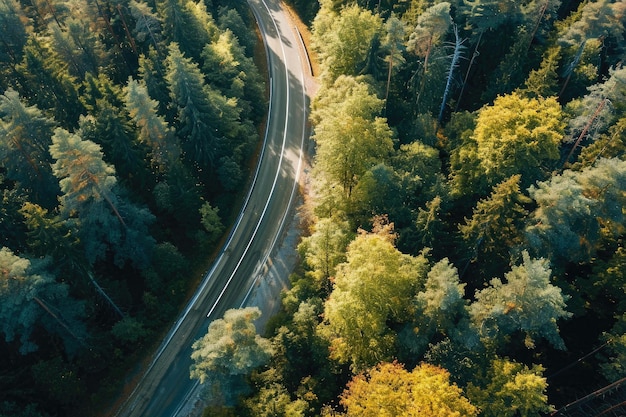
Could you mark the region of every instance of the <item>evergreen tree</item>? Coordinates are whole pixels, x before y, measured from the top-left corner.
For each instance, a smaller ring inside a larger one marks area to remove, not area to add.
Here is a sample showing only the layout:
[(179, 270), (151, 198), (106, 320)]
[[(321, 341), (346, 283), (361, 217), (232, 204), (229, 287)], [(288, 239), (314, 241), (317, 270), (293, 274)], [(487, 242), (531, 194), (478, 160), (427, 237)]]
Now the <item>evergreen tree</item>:
[(98, 75), (100, 67), (104, 64), (102, 46), (93, 32), (89, 27), (89, 21), (81, 20), (72, 17), (65, 20), (63, 27), (57, 23), (50, 23), (48, 27), (55, 52), (60, 56), (63, 61), (68, 63), (68, 70), (70, 74), (82, 80), (87, 72)]
[(522, 244), (523, 240), (523, 222), (529, 212), (523, 207), (532, 201), (521, 192), (519, 186), (521, 175), (515, 175), (493, 187), (491, 195), (487, 198), (479, 201), (473, 211), (472, 218), (465, 218), (465, 224), (460, 225), (459, 229), (464, 239), (475, 252), (475, 256), (482, 255), (483, 260), (493, 263), (493, 256), (508, 261), (508, 251)]
[(454, 336), (459, 323), (467, 318), (466, 306), (467, 302), (464, 297), (466, 284), (460, 282), (457, 269), (445, 258), (433, 265), (428, 273), (423, 291), (419, 292), (415, 298), (416, 315), (414, 322), (410, 324), (413, 335), (410, 339), (404, 338), (404, 343), (408, 342), (410, 351), (414, 355), (420, 355), (424, 353), (428, 344), (436, 334), (446, 336)]
[(31, 336), (39, 324), (51, 334), (57, 335), (64, 341), (66, 350), (70, 354), (76, 353), (77, 348), (85, 343), (86, 334), (84, 325), (81, 320), (84, 313), (83, 303), (75, 300), (68, 295), (68, 289), (66, 284), (57, 283), (52, 275), (46, 272), (47, 260), (31, 260), (16, 255), (4, 246), (0, 251), (0, 317), (2, 317), (2, 325), (1, 329), (7, 342), (12, 342), (18, 334), (21, 342), (20, 353), (25, 354), (35, 351), (39, 347), (31, 340)]
[(162, 20), (163, 24), (163, 32), (167, 40), (171, 43), (176, 43), (184, 54), (190, 58), (199, 61), (202, 50), (206, 44), (211, 42), (214, 38), (217, 31), (217, 27), (211, 16), (209, 15), (203, 2), (197, 2), (190, 0), (160, 0), (156, 2), (156, 9)]
[(549, 181), (541, 182), (529, 189), (530, 197), (536, 201), (538, 207), (530, 216), (526, 230), (526, 236), (532, 249), (539, 253), (550, 256), (553, 261), (560, 264), (564, 261), (575, 262), (587, 262), (594, 258), (604, 239), (610, 239), (621, 234), (624, 226), (625, 217), (622, 208), (624, 204), (624, 190), (626, 186), (626, 162), (615, 158), (611, 159), (599, 158), (593, 166), (589, 166), (578, 172), (567, 170), (560, 175), (553, 176)]
[(180, 163), (179, 159), (182, 152), (172, 130), (162, 116), (157, 113), (158, 103), (149, 96), (145, 82), (139, 82), (129, 78), (124, 97), (127, 111), (135, 123), (139, 128), (138, 139), (141, 143), (145, 143), (151, 150), (151, 155), (152, 165), (156, 172), (166, 172), (175, 164)]
[(34, 202), (48, 208), (56, 206), (56, 199), (59, 192), (58, 184), (50, 169), (51, 158), (48, 150), (54, 126), (54, 121), (44, 116), (37, 107), (25, 105), (16, 91), (10, 89), (0, 96), (0, 162), (6, 170), (7, 178), (16, 181), (24, 192)]
[(20, 82), (18, 86), (23, 96), (28, 98), (31, 105), (35, 105), (53, 116), (54, 120), (67, 129), (75, 128), (80, 115), (84, 114), (86, 110), (80, 100), (75, 78), (68, 74), (68, 66), (48, 44), (45, 40), (33, 35), (29, 39), (24, 49), (23, 59), (17, 69), (20, 76)]
[(514, 332), (520, 331), (525, 337), (524, 342), (527, 348), (534, 348), (536, 339), (541, 337), (546, 339), (556, 348), (565, 350), (565, 345), (559, 334), (557, 321), (572, 316), (565, 310), (567, 297), (561, 293), (561, 289), (551, 284), (551, 277), (552, 273), (545, 259), (531, 259), (527, 251), (522, 252), (522, 264), (512, 267), (511, 271), (505, 274), (505, 282), (498, 278), (492, 278), (489, 287), (477, 291), (475, 295), (476, 301), (469, 306), (469, 311), (473, 327), (487, 345), (493, 345), (497, 346), (510, 338)]
[(383, 48), (388, 52), (384, 59), (388, 64), (387, 82), (386, 85), (385, 101), (388, 100), (392, 74), (395, 69), (397, 72), (397, 68), (405, 62), (403, 54), (405, 33), (405, 27), (401, 20), (394, 15), (393, 15), (385, 22), (385, 27), (386, 35), (383, 41)]
[(544, 53), (542, 61), (539, 68), (530, 72), (521, 91), (525, 95), (536, 98), (545, 98), (555, 96), (558, 92), (558, 73), (559, 63), (561, 56), (561, 48), (557, 46), (546, 49)]
[[(30, 31), (26, 17), (23, 12), (21, 6), (17, 0), (0, 0), (0, 25), (3, 29), (0, 33), (0, 74), (7, 75), (11, 73), (10, 69), (14, 69), (17, 64), (21, 61), (22, 53), (27, 41)], [(6, 88), (3, 81), (0, 86)]]
[(217, 40), (205, 46), (202, 55), (204, 61), (203, 72), (206, 76), (207, 83), (220, 91), (224, 96), (237, 98), (238, 105), (241, 109), (241, 114), (254, 121), (258, 121), (265, 110), (264, 84), (261, 76), (253, 60), (246, 55), (244, 48), (240, 46), (238, 39), (229, 29), (219, 35)]
[(53, 173), (59, 178), (62, 192), (61, 200), (61, 214), (69, 223), (78, 230), (85, 249), (85, 255), (90, 264), (103, 259), (109, 249), (115, 252), (115, 263), (122, 267), (125, 261), (130, 260), (139, 268), (145, 268), (150, 258), (150, 253), (154, 243), (146, 228), (155, 219), (147, 209), (136, 206), (115, 192), (116, 180), (113, 167), (104, 162), (102, 153), (98, 145), (88, 140), (84, 140), (76, 134), (72, 134), (59, 128), (55, 132), (50, 150), (56, 161), (53, 165)]
[(626, 68), (610, 69), (608, 79), (603, 83), (598, 83), (589, 88), (589, 93), (585, 96), (568, 104), (568, 110), (573, 116), (569, 121), (569, 132), (566, 142), (574, 143), (566, 158), (565, 163), (569, 162), (572, 156), (585, 141), (593, 140), (593, 132), (602, 132), (618, 118), (623, 116), (626, 108), (621, 104), (626, 97)]
[(183, 150), (188, 160), (196, 165), (196, 169), (211, 173), (217, 168), (221, 157), (227, 154), (226, 143), (226, 135), (237, 129), (239, 114), (234, 100), (229, 100), (211, 88), (205, 85), (203, 76), (196, 64), (182, 55), (175, 43), (170, 45), (167, 61), (167, 79), (173, 103), (177, 106), (178, 112), (179, 133), (183, 141)]
[(223, 318), (215, 320), (210, 323), (207, 334), (193, 343), (192, 347), (193, 351), (191, 357), (194, 362), (191, 366), (190, 373), (191, 378), (199, 380), (201, 384), (209, 381), (218, 386), (224, 396), (231, 399), (226, 403), (231, 403), (236, 397), (236, 389), (242, 382), (242, 378), (252, 370), (268, 362), (273, 350), (269, 340), (258, 335), (255, 326), (254, 321), (260, 317), (261, 313), (255, 306), (241, 309), (233, 309), (226, 311)]
[(126, 184), (135, 183), (140, 189), (145, 186), (146, 177), (145, 156), (146, 150), (138, 146), (136, 135), (123, 102), (121, 89), (102, 75), (96, 79), (89, 74), (86, 81), (88, 86), (84, 99), (89, 110), (89, 115), (79, 118), (79, 133), (83, 139), (99, 144), (102, 148), (105, 160), (115, 167), (118, 176)]
[(157, 51), (160, 51), (162, 44), (162, 25), (159, 17), (148, 4), (142, 1), (130, 0), (129, 5), (130, 11), (136, 23), (132, 31), (135, 38), (140, 44), (149, 45)]

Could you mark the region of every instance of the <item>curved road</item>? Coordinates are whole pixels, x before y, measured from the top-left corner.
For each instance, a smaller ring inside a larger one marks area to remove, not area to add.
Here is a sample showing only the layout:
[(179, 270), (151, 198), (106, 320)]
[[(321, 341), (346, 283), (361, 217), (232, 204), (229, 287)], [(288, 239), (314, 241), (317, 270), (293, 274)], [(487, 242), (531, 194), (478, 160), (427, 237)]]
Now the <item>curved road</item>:
[(198, 383), (189, 379), (190, 356), (193, 342), (204, 335), (211, 321), (222, 317), (226, 310), (243, 306), (257, 280), (267, 269), (268, 259), (290, 214), (290, 206), (297, 191), (299, 174), (305, 140), (308, 103), (305, 86), (305, 71), (309, 74), (308, 62), (301, 39), (282, 8), (279, 0), (247, 0), (256, 18), (265, 43), (270, 75), (270, 99), (266, 134), (263, 149), (251, 187), (235, 225), (223, 249), (187, 306), (166, 337), (132, 393), (116, 413), (116, 417), (170, 417), (187, 415), (189, 406), (198, 391)]

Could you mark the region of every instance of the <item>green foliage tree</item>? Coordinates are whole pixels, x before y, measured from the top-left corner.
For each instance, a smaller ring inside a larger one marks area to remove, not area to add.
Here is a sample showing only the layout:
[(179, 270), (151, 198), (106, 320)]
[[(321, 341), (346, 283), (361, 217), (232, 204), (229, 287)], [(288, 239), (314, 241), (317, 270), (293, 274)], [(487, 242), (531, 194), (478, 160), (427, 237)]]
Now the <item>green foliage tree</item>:
[(349, 198), (360, 177), (371, 167), (388, 156), (393, 149), (392, 134), (384, 118), (376, 117), (380, 111), (383, 103), (368, 91), (367, 85), (360, 83), (351, 77), (339, 77), (334, 84), (337, 92), (337, 101), (321, 101), (311, 117), (317, 121), (314, 138), (317, 144), (316, 167), (328, 180), (342, 188), (345, 196)]
[(476, 257), (480, 253), (484, 259), (493, 262), (492, 256), (508, 259), (508, 249), (517, 247), (523, 243), (523, 230), (524, 222), (529, 212), (523, 207), (532, 201), (520, 191), (519, 184), (521, 179), (521, 175), (515, 175), (493, 187), (491, 195), (487, 198), (479, 201), (473, 211), (472, 218), (465, 218), (465, 223), (459, 226), (462, 237), (475, 251)]
[(69, 296), (67, 284), (57, 283), (52, 275), (46, 271), (48, 260), (32, 260), (16, 255), (6, 247), (1, 247), (0, 252), (0, 317), (2, 317), (2, 331), (7, 342), (13, 341), (16, 335), (20, 335), (20, 353), (25, 354), (38, 350), (38, 346), (31, 340), (31, 336), (38, 326), (42, 326), (48, 333), (56, 335), (62, 339), (68, 354), (74, 354), (84, 342), (86, 333), (82, 318), (84, 314), (84, 303), (78, 301)]
[(572, 115), (569, 121), (569, 132), (566, 142), (573, 143), (572, 147), (566, 158), (565, 163), (569, 162), (573, 155), (583, 143), (593, 139), (594, 132), (602, 132), (618, 118), (623, 116), (626, 109), (620, 104), (626, 97), (626, 69), (609, 69), (609, 78), (603, 83), (597, 83), (589, 88), (589, 93), (580, 99), (568, 103), (567, 110)]
[(87, 86), (83, 99), (89, 112), (87, 116), (81, 117), (79, 121), (79, 134), (85, 140), (89, 140), (100, 145), (103, 152), (104, 160), (114, 166), (118, 177), (125, 184), (135, 183), (139, 189), (146, 183), (147, 169), (144, 156), (147, 150), (141, 148), (137, 141), (136, 133), (131, 124), (131, 119), (124, 105), (122, 89), (102, 74), (97, 78), (89, 74), (85, 77)]
[(465, 290), (465, 284), (460, 282), (457, 269), (451, 264), (446, 257), (433, 266), (428, 273), (424, 291), (420, 291), (416, 297), (416, 303), (419, 314), (423, 316), (433, 324), (428, 327), (433, 327), (443, 333), (447, 332), (455, 325), (458, 320), (464, 313), (466, 302), (464, 298)]
[(176, 43), (179, 47), (181, 51), (191, 59), (199, 60), (202, 50), (207, 43), (210, 43), (216, 32), (217, 28), (211, 16), (209, 15), (203, 2), (197, 2), (189, 0), (160, 0), (156, 2), (156, 10), (162, 20), (163, 30), (167, 40), (171, 43)]
[(325, 304), (323, 322), (319, 329), (330, 342), (331, 357), (342, 363), (350, 363), (353, 370), (360, 371), (381, 361), (392, 359), (394, 345), (396, 341), (396, 334), (390, 327), (391, 323), (400, 323), (408, 320), (411, 301), (423, 281), (427, 262), (423, 256), (414, 257), (403, 254), (396, 249), (389, 235), (361, 233), (349, 244), (346, 262), (337, 266), (333, 290)]
[(33, 106), (27, 106), (21, 99), (16, 91), (10, 89), (0, 96), (0, 162), (5, 169), (7, 178), (17, 182), (29, 199), (50, 209), (56, 205), (56, 198), (59, 192), (58, 184), (50, 168), (51, 158), (48, 150), (54, 126), (54, 121), (44, 116), (38, 108)]
[(534, 365), (530, 368), (525, 365), (508, 359), (494, 358), (486, 372), (485, 381), (480, 385), (468, 384), (467, 395), (475, 406), (481, 409), (481, 415), (487, 417), (538, 417), (553, 410), (549, 404), (546, 392), (548, 384), (543, 374), (544, 368), (539, 365)]
[(300, 251), (305, 253), (305, 262), (311, 269), (310, 273), (319, 288), (327, 288), (330, 284), (330, 278), (335, 276), (336, 270), (336, 266), (345, 261), (345, 251), (349, 241), (349, 222), (332, 217), (320, 219), (316, 221), (310, 236), (303, 238), (299, 247)]
[(429, 59), (433, 48), (442, 41), (452, 25), (452, 19), (450, 14), (451, 6), (450, 2), (440, 2), (427, 9), (418, 16), (416, 25), (411, 33), (407, 42), (407, 49), (423, 59), (423, 63), (424, 73), (428, 70)]
[(417, 22), (406, 43), (407, 51), (411, 53), (407, 57), (409, 61), (406, 66), (409, 67), (413, 55), (418, 61), (413, 64), (414, 72), (408, 81), (415, 99), (411, 103), (415, 113), (420, 114), (435, 113), (440, 104), (446, 82), (447, 71), (449, 67), (446, 57), (448, 56), (446, 37), (453, 24), (451, 13), (451, 4), (447, 2), (440, 2), (429, 7), (417, 17)]
[(529, 189), (530, 197), (536, 201), (538, 207), (530, 216), (526, 230), (526, 236), (531, 248), (538, 253), (548, 254), (554, 262), (588, 262), (595, 256), (603, 240), (620, 235), (624, 227), (623, 203), (625, 182), (626, 162), (616, 158), (608, 159), (599, 158), (594, 165), (578, 171), (565, 170), (562, 174), (553, 176), (549, 181), (541, 182)]
[(544, 98), (554, 96), (558, 93), (557, 87), (558, 85), (558, 67), (561, 54), (561, 48), (557, 46), (546, 49), (544, 53), (539, 69), (531, 70), (521, 91), (525, 95), (536, 98), (540, 97)]
[(385, 99), (387, 102), (389, 95), (390, 88), (393, 71), (398, 69), (398, 67), (406, 61), (403, 55), (405, 32), (405, 27), (402, 21), (394, 15), (393, 15), (386, 20), (384, 28), (386, 33), (383, 42), (383, 47), (387, 52), (385, 60), (388, 64), (388, 68), (386, 88)]
[[(199, 380), (201, 384), (210, 381), (218, 386), (222, 393), (227, 399), (227, 403), (235, 399), (238, 385), (242, 383), (242, 378), (254, 369), (266, 364), (269, 360), (273, 352), (270, 341), (258, 335), (254, 322), (260, 317), (261, 313), (257, 307), (249, 307), (241, 309), (233, 309), (226, 311), (223, 318), (214, 320), (209, 326), (207, 334), (192, 344), (193, 351), (191, 357), (193, 361), (190, 370), (190, 378)], [(228, 401), (228, 396), (235, 397)]]
[(288, 416), (293, 417), (303, 417), (307, 415), (308, 405), (306, 401), (302, 399), (292, 400), (290, 393), (281, 382), (274, 369), (270, 369), (255, 377), (255, 383), (258, 387), (258, 392), (253, 396), (244, 400), (243, 402), (247, 412), (251, 415), (262, 417)]
[(70, 281), (84, 274), (88, 266), (78, 238), (72, 234), (69, 225), (57, 216), (44, 208), (30, 202), (25, 202), (20, 209), (20, 213), (23, 217), (23, 221), (28, 230), (26, 241), (29, 253), (37, 257), (43, 258), (47, 256), (53, 259), (56, 270)]
[(219, 207), (212, 207), (210, 203), (206, 202), (200, 208), (201, 219), (201, 223), (205, 231), (206, 231), (208, 240), (211, 244), (215, 242), (219, 239), (225, 228), (219, 215)]
[(190, 369), (191, 378), (197, 379), (202, 383), (207, 381), (213, 373), (223, 376), (244, 375), (253, 369), (267, 363), (272, 353), (270, 342), (257, 334), (254, 321), (261, 316), (260, 310), (255, 307), (228, 310), (224, 315), (223, 319), (214, 320), (209, 326), (207, 334), (193, 344), (192, 358), (194, 362)]
[(56, 161), (53, 165), (53, 173), (59, 180), (62, 193), (60, 198), (61, 206), (61, 216), (68, 221), (71, 226), (78, 229), (85, 251), (85, 255), (90, 264), (103, 259), (108, 250), (115, 250), (117, 264), (122, 265), (129, 260), (142, 269), (147, 265), (154, 242), (147, 230), (148, 225), (154, 221), (154, 217), (147, 209), (139, 207), (120, 197), (114, 189), (116, 181), (114, 168), (105, 162), (99, 146), (88, 140), (84, 140), (79, 136), (57, 127), (49, 151)]
[(265, 103), (264, 92), (264, 85), (261, 75), (250, 57), (246, 56), (244, 48), (240, 44), (237, 37), (230, 30), (226, 30), (213, 42), (205, 46), (202, 53), (202, 57), (204, 61), (202, 68), (208, 83), (220, 91), (226, 96), (236, 98), (238, 103), (242, 110), (242, 114), (246, 114), (254, 120), (258, 119), (264, 110), (261, 104)]
[(79, 119), (79, 115), (83, 114), (87, 111), (79, 99), (77, 80), (68, 73), (68, 63), (57, 54), (46, 39), (34, 35), (29, 38), (24, 50), (22, 61), (16, 69), (19, 74), (20, 84), (15, 87), (22, 91), (21, 95), (28, 98), (30, 104), (34, 105), (53, 116), (54, 120), (66, 129), (74, 128)]
[(458, 270), (445, 258), (433, 265), (428, 273), (424, 287), (415, 297), (415, 320), (409, 324), (410, 328), (406, 328), (413, 334), (403, 337), (403, 342), (407, 345), (412, 354), (419, 355), (424, 353), (428, 344), (436, 334), (450, 336), (454, 334), (459, 323), (467, 318), (466, 306), (468, 301), (464, 298), (466, 284), (460, 282)]
[(564, 349), (565, 345), (559, 334), (557, 321), (572, 316), (565, 310), (567, 297), (563, 295), (560, 288), (550, 283), (552, 273), (545, 259), (532, 259), (527, 251), (522, 251), (522, 264), (513, 266), (510, 272), (505, 274), (505, 282), (498, 278), (492, 278), (489, 287), (476, 291), (475, 297), (476, 301), (469, 306), (469, 313), (473, 327), (486, 344), (500, 344), (510, 338), (514, 332), (521, 331), (525, 338), (524, 342), (527, 348), (534, 348), (536, 338), (544, 338), (558, 349)]
[[(27, 23), (28, 21), (18, 1), (14, 0), (2, 0), (0, 3), (0, 24), (4, 29), (0, 35), (0, 44), (3, 46), (0, 49), (0, 74), (7, 76), (16, 69), (14, 68), (21, 60), (22, 53), (27, 41), (30, 30)], [(4, 89), (6, 86), (4, 82), (0, 82), (0, 88)]]
[(145, 82), (139, 82), (129, 78), (128, 84), (125, 88), (125, 94), (124, 98), (127, 110), (135, 123), (139, 128), (138, 137), (139, 141), (146, 144), (151, 150), (151, 159), (153, 168), (159, 173), (164, 173), (169, 171), (174, 164), (179, 164), (182, 151), (173, 131), (169, 126), (162, 116), (158, 114), (158, 103), (150, 97)]
[(621, 38), (624, 28), (622, 20), (624, 12), (624, 7), (622, 3), (609, 0), (598, 0), (581, 4), (581, 11), (579, 19), (567, 27), (564, 33), (561, 33), (560, 42), (564, 44), (577, 47), (582, 43), (590, 39), (611, 36)]
[(331, 83), (341, 75), (358, 75), (364, 68), (369, 51), (375, 38), (380, 35), (383, 25), (382, 19), (368, 10), (363, 9), (357, 5), (343, 7), (338, 13), (322, 8), (322, 12), (316, 18), (313, 23), (313, 44), (323, 65), (325, 78)]
[(154, 11), (149, 4), (142, 1), (130, 0), (128, 4), (131, 14), (135, 21), (135, 26), (132, 32), (135, 39), (137, 41), (141, 44), (146, 44), (151, 45), (157, 51), (161, 49), (162, 35), (162, 24), (160, 18)]
[(93, 74), (98, 74), (100, 68), (104, 63), (104, 53), (102, 45), (89, 26), (90, 21), (77, 18), (78, 17), (70, 17), (64, 20), (63, 25), (56, 23), (50, 23), (48, 27), (50, 34), (53, 48), (63, 61), (68, 63), (68, 70), (70, 74), (81, 79), (89, 72)]
[(341, 397), (341, 404), (346, 408), (345, 416), (350, 417), (372, 417), (384, 415), (403, 416), (425, 416), (429, 417), (442, 416), (450, 417), (462, 415), (470, 417), (478, 415), (478, 409), (463, 395), (463, 391), (454, 384), (449, 383), (450, 375), (446, 370), (429, 364), (422, 364), (411, 371), (406, 371), (400, 363), (381, 363), (364, 374), (358, 375), (351, 380)]
[[(190, 162), (194, 164), (199, 171), (214, 172), (218, 167), (222, 156), (228, 155), (229, 151), (226, 147), (227, 138), (232, 138), (238, 134), (237, 130), (239, 126), (239, 110), (234, 99), (228, 99), (212, 88), (206, 85), (202, 74), (197, 65), (188, 58), (184, 57), (178, 48), (177, 44), (171, 43), (169, 49), (169, 54), (167, 60), (167, 79), (171, 97), (178, 110), (179, 133), (183, 142), (183, 151)], [(232, 143), (228, 145), (234, 147)]]

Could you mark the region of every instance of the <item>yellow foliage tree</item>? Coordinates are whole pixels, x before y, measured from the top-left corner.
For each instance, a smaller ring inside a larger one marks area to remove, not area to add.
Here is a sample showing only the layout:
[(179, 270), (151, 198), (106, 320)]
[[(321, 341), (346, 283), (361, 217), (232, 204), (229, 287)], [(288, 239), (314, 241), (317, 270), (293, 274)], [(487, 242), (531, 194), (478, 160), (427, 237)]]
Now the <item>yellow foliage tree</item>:
[(430, 364), (421, 364), (410, 372), (405, 369), (402, 364), (395, 363), (381, 363), (366, 373), (354, 377), (341, 397), (341, 403), (346, 409), (345, 416), (350, 417), (436, 417), (471, 417), (478, 415), (478, 409), (469, 402), (459, 387), (449, 382), (450, 375), (447, 370)]

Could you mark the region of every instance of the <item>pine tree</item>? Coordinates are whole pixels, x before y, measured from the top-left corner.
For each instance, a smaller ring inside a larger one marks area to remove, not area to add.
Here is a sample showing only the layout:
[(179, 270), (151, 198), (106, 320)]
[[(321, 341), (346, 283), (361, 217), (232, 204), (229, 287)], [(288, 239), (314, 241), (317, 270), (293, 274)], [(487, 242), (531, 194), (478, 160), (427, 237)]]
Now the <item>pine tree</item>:
[(57, 335), (64, 341), (68, 354), (74, 354), (79, 347), (85, 344), (86, 333), (84, 325), (81, 320), (84, 313), (83, 303), (75, 300), (68, 295), (67, 285), (55, 282), (54, 277), (46, 272), (47, 260), (31, 260), (16, 255), (6, 247), (1, 247), (0, 252), (0, 304), (1, 330), (5, 335), (5, 340), (10, 343), (19, 334), (21, 343), (20, 352), (26, 354), (37, 350), (38, 346), (31, 340), (31, 335), (39, 324), (50, 333)]
[(162, 20), (163, 24), (163, 31), (164, 35), (168, 41), (176, 43), (184, 54), (190, 58), (199, 62), (202, 50), (206, 44), (211, 42), (215, 36), (217, 27), (212, 18), (208, 13), (203, 3), (187, 0), (160, 0), (156, 2), (156, 9)]
[(493, 187), (491, 195), (487, 198), (479, 201), (473, 211), (472, 218), (465, 218), (465, 224), (460, 225), (459, 229), (464, 239), (475, 251), (476, 256), (480, 253), (485, 261), (493, 262), (493, 256), (507, 260), (508, 256), (507, 251), (520, 245), (523, 241), (523, 222), (529, 212), (523, 207), (532, 201), (521, 192), (519, 186), (521, 175), (515, 175)]
[(6, 72), (6, 76), (11, 73), (10, 68), (14, 68), (21, 60), (23, 50), (25, 46), (31, 29), (27, 24), (27, 20), (18, 1), (16, 0), (0, 0), (0, 25), (3, 29), (0, 33), (0, 75)]
[(179, 159), (182, 152), (173, 131), (168, 125), (162, 116), (157, 113), (158, 103), (150, 97), (145, 83), (136, 81), (131, 78), (129, 78), (124, 97), (127, 110), (135, 123), (139, 127), (138, 140), (148, 146), (151, 150), (153, 168), (160, 173), (166, 172), (175, 164), (180, 163)]
[(136, 134), (127, 111), (124, 105), (122, 89), (101, 73), (97, 78), (88, 73), (86, 80), (86, 86), (83, 100), (89, 111), (88, 115), (80, 119), (79, 125), (81, 138), (98, 143), (102, 148), (105, 160), (115, 167), (118, 177), (126, 184), (134, 184), (139, 188), (144, 188), (146, 180), (147, 172), (145, 161), (147, 150), (136, 142)]
[(132, 31), (135, 38), (139, 43), (149, 45), (157, 51), (161, 51), (162, 41), (162, 25), (159, 17), (148, 4), (142, 1), (131, 0), (128, 6), (135, 21), (135, 26)]
[(0, 96), (0, 160), (2, 165), (7, 171), (7, 178), (17, 181), (19, 186), (32, 201), (48, 208), (56, 206), (56, 199), (59, 192), (58, 184), (50, 169), (51, 158), (48, 150), (54, 126), (54, 121), (44, 116), (38, 108), (25, 105), (16, 91), (10, 89)]
[(197, 65), (182, 55), (177, 45), (173, 43), (169, 49), (170, 53), (167, 59), (168, 74), (167, 79), (172, 100), (177, 107), (178, 113), (179, 133), (183, 143), (182, 147), (188, 161), (192, 162), (198, 170), (210, 176), (221, 165), (225, 162), (221, 157), (228, 156), (234, 151), (235, 141), (228, 140), (237, 138), (241, 126), (235, 100), (228, 99), (204, 83), (204, 78)]
[(538, 207), (530, 216), (525, 232), (531, 248), (538, 253), (550, 256), (553, 261), (559, 264), (565, 261), (574, 262), (587, 262), (594, 258), (604, 239), (612, 239), (620, 234), (623, 229), (626, 219), (621, 208), (625, 204), (624, 193), (626, 186), (626, 162), (616, 158), (609, 159), (599, 158), (595, 164), (578, 171), (565, 170), (562, 174), (553, 176), (549, 181), (541, 182), (529, 189), (530, 197), (536, 201)]
[(69, 63), (68, 70), (70, 74), (82, 80), (87, 72), (98, 75), (100, 67), (104, 65), (102, 45), (88, 25), (90, 21), (79, 20), (73, 17), (66, 19), (63, 27), (56, 23), (50, 23), (48, 28), (50, 32), (53, 48), (63, 61)]
[(67, 63), (63, 62), (56, 52), (48, 46), (44, 40), (35, 36), (31, 36), (24, 50), (23, 59), (17, 69), (20, 76), (20, 90), (23, 96), (27, 97), (31, 105), (35, 105), (53, 116), (54, 120), (66, 129), (71, 129), (76, 127), (80, 115), (85, 113), (86, 109), (80, 101), (76, 79), (68, 74)]
[(559, 334), (557, 321), (572, 316), (565, 308), (568, 297), (562, 294), (561, 289), (550, 283), (552, 273), (545, 259), (532, 259), (527, 251), (522, 251), (522, 265), (513, 266), (510, 272), (506, 273), (504, 282), (498, 278), (492, 278), (489, 287), (476, 291), (475, 300), (469, 307), (471, 321), (474, 328), (486, 344), (497, 347), (501, 345), (516, 332), (520, 331), (525, 338), (524, 342), (527, 348), (534, 348), (537, 338), (544, 338), (558, 349), (565, 349), (565, 345)]

